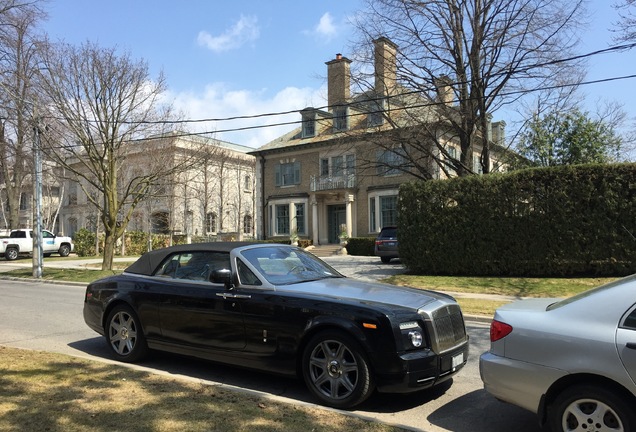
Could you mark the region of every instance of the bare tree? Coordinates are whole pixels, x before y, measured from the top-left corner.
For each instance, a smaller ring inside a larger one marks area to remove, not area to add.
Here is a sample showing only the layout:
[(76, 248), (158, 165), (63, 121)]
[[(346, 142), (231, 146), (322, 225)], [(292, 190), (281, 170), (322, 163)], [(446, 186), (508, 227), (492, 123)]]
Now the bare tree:
[[(397, 113), (408, 118), (409, 129), (396, 122), (395, 129), (402, 128), (397, 136), (390, 134), (379, 143), (399, 157), (388, 158), (401, 164), (394, 169), (407, 170), (422, 178), (431, 178), (430, 163), (432, 159), (443, 170), (465, 175), (473, 171), (473, 149), (481, 148), (480, 160), (483, 173), (490, 172), (490, 114), (503, 106), (516, 103), (534, 89), (576, 83), (580, 76), (569, 72), (581, 67), (580, 62), (568, 61), (577, 43), (576, 31), (584, 12), (583, 0), (434, 0), (423, 2), (415, 0), (367, 0), (365, 9), (357, 18), (361, 47), (370, 46), (370, 41), (385, 36), (397, 46), (395, 69), (384, 75), (375, 70), (375, 92), (379, 81), (384, 92), (376, 96), (382, 103), (387, 123), (391, 124)], [(455, 158), (446, 147), (449, 141), (459, 142), (460, 154)], [(362, 73), (374, 58), (361, 51)], [(365, 80), (360, 86), (369, 88), (371, 80)], [(399, 147), (395, 149), (396, 138), (401, 140)], [(394, 81), (400, 85), (390, 85)]]
[(36, 102), (36, 71), (38, 67), (41, 39), (36, 36), (35, 29), (44, 16), (37, 7), (15, 2), (0, 2), (0, 172), (5, 191), (6, 204), (8, 208), (7, 222), (10, 228), (18, 228), (21, 196), (32, 172), (33, 119)]
[(636, 0), (622, 0), (614, 4), (614, 6), (619, 12), (620, 19), (616, 24), (615, 32), (617, 33), (614, 39), (617, 42), (634, 42), (636, 39)]
[[(49, 110), (47, 121), (52, 127), (46, 137), (46, 154), (76, 177), (89, 202), (98, 209), (105, 234), (103, 269), (111, 269), (116, 242), (122, 235), (136, 207), (147, 195), (154, 184), (178, 167), (174, 162), (175, 140), (169, 137), (144, 140), (150, 135), (160, 132), (164, 121), (170, 116), (170, 107), (162, 104), (162, 94), (166, 87), (163, 74), (152, 80), (145, 61), (135, 61), (127, 54), (119, 55), (114, 48), (101, 48), (91, 42), (78, 47), (63, 44), (52, 48), (47, 54), (42, 79)], [(143, 167), (137, 170), (131, 166)]]

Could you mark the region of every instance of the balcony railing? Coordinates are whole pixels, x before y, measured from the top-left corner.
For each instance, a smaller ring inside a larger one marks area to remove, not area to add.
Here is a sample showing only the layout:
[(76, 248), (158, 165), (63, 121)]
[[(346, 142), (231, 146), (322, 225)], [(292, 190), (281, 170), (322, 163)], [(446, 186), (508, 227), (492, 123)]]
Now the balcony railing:
[(310, 187), (312, 192), (329, 190), (354, 188), (356, 185), (356, 178), (355, 174), (343, 174), (345, 175), (333, 176), (311, 176), (310, 181)]

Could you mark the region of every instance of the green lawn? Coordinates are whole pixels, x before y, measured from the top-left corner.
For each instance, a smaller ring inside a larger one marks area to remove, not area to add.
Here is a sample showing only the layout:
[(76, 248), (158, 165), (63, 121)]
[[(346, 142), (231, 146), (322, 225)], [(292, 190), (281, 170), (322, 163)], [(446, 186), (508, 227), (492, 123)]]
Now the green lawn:
[[(523, 278), (427, 276), (405, 275), (397, 275), (387, 278), (383, 281), (391, 284), (456, 293), (493, 294), (517, 297), (567, 297), (611, 281), (617, 278)], [(81, 282), (88, 283), (103, 277), (118, 274), (135, 260), (128, 262), (115, 263), (115, 270), (106, 271), (98, 270), (101, 264), (94, 264), (95, 269), (67, 269), (45, 268), (42, 279), (49, 280)], [(486, 299), (463, 298), (458, 296), (458, 300), (465, 314), (492, 316), (496, 308), (506, 303), (506, 301)], [(2, 273), (6, 276), (32, 278), (32, 269), (20, 269)]]

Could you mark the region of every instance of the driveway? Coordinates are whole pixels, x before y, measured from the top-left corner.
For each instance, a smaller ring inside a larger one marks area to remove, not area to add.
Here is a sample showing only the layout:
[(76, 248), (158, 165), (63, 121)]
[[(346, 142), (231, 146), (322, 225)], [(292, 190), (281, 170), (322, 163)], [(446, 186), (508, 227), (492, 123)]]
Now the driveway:
[(406, 270), (399, 260), (392, 260), (388, 265), (381, 262), (380, 258), (373, 256), (361, 256), (339, 255), (320, 258), (324, 261), (346, 276), (369, 281), (376, 281), (392, 275), (404, 273)]

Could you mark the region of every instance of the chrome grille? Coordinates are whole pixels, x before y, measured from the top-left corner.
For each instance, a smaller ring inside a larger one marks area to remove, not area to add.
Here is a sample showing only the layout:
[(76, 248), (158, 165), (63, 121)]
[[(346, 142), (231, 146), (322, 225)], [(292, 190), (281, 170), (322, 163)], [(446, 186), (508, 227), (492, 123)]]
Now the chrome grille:
[(446, 305), (434, 311), (431, 314), (435, 340), (433, 343), (438, 353), (448, 350), (460, 344), (465, 341), (466, 335), (464, 322), (460, 307), (457, 305)]

